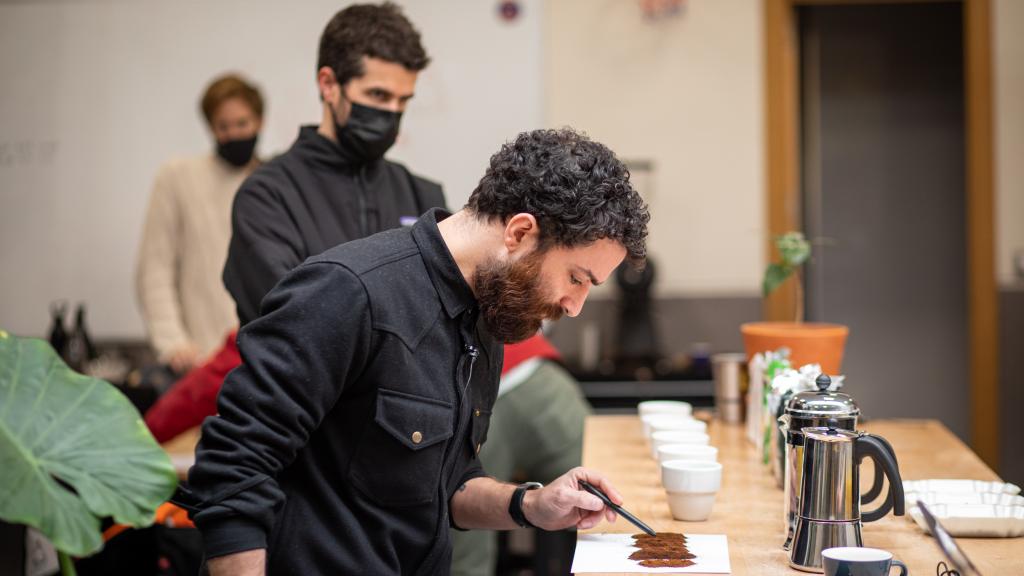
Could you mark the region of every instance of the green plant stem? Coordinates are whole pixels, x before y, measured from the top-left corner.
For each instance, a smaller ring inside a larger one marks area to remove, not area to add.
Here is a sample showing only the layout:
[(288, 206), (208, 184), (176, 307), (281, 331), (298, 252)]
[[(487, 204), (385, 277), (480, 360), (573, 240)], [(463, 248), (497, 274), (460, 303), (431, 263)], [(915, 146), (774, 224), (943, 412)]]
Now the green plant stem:
[(64, 551), (58, 551), (58, 556), (61, 572), (61, 576), (76, 576), (76, 573), (73, 562), (70, 557)]
[(795, 290), (796, 306), (796, 322), (801, 324), (804, 320), (804, 298), (802, 280), (802, 275), (799, 269), (794, 272), (794, 277), (796, 286)]

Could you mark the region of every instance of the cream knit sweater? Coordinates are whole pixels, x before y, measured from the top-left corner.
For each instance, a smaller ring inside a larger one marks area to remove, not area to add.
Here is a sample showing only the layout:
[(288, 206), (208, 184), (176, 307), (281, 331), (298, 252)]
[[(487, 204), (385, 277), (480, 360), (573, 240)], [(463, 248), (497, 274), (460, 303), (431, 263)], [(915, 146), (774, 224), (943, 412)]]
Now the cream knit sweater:
[(157, 175), (149, 203), (136, 269), (136, 287), (140, 310), (148, 331), (150, 342), (163, 361), (173, 350), (188, 342), (194, 343), (202, 358), (216, 350), (228, 332), (237, 325), (234, 302), (224, 287), (221, 278), (231, 233), (231, 205), (236, 192), (256, 164), (237, 170), (213, 154), (173, 160), (162, 166)]

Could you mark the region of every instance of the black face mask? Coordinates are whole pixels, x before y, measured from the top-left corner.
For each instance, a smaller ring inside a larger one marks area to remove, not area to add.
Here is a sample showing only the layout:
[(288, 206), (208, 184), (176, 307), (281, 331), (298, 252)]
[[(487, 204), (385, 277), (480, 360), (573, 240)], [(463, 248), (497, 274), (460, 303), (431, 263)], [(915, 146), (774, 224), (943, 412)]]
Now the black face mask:
[(217, 150), (217, 154), (227, 162), (233, 166), (238, 167), (242, 167), (248, 164), (253, 156), (258, 137), (258, 135), (248, 139), (230, 140), (222, 143), (218, 143)]
[(358, 104), (353, 102), (346, 125), (339, 125), (333, 107), (331, 108), (334, 119), (338, 144), (346, 158), (350, 158), (359, 163), (368, 163), (380, 159), (395, 142), (398, 134), (402, 114)]

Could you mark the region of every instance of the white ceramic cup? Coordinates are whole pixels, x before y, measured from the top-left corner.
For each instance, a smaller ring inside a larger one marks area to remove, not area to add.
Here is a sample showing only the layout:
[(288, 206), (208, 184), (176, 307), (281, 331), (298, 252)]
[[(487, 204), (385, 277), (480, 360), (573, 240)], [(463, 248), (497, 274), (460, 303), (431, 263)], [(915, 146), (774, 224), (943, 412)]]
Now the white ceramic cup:
[(715, 446), (695, 444), (664, 444), (659, 446), (657, 450), (659, 462), (663, 462), (669, 460), (691, 460), (717, 462), (718, 449)]
[(825, 576), (841, 576), (849, 574), (855, 574), (859, 576), (889, 576), (891, 567), (899, 567), (901, 576), (906, 576), (909, 571), (903, 562), (894, 559), (890, 552), (879, 549), (859, 547), (837, 547), (822, 550), (822, 563)]
[(651, 444), (652, 456), (657, 460), (658, 454), (658, 450), (660, 446), (670, 444), (689, 444), (708, 445), (710, 439), (708, 435), (702, 432), (682, 430), (664, 430), (654, 432), (651, 437)]
[(641, 401), (637, 407), (638, 413), (641, 417), (654, 414), (662, 414), (683, 415), (688, 416), (692, 414), (692, 408), (691, 404), (682, 401), (660, 400)]
[(662, 483), (667, 493), (670, 510), (674, 519), (685, 521), (704, 521), (710, 516), (716, 495), (721, 485), (722, 465), (717, 462), (686, 460), (667, 460), (661, 463)]
[(705, 432), (707, 427), (706, 423), (700, 420), (696, 420), (690, 416), (662, 414), (653, 414), (641, 418), (645, 437), (649, 438), (654, 431), (667, 430), (687, 430)]

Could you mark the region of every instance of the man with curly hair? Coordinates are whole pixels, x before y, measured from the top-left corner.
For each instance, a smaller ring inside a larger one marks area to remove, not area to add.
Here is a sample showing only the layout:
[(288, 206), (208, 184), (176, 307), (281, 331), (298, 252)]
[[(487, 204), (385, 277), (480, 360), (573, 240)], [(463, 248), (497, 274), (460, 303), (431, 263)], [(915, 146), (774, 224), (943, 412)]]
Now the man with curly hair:
[(448, 529), (589, 528), (616, 515), (598, 499), (578, 487), (581, 479), (600, 486), (616, 504), (623, 500), (598, 471), (575, 467), (544, 488), (534, 482), (516, 486), (487, 477), (476, 455), (485, 438), (502, 364), (502, 345), (533, 336), (543, 320), (578, 315), (591, 287), (605, 282), (624, 258), (638, 264), (644, 258), (649, 211), (629, 182), (629, 172), (608, 148), (570, 129), (524, 132), (497, 152), (466, 206), (454, 215), (434, 208), (412, 225), (334, 247), (289, 272), (263, 301), (263, 315), (243, 327), (237, 342), (245, 362), (226, 379), (220, 395), (218, 416), (206, 421), (189, 480), (199, 503), (193, 517), (204, 536), (211, 574), (447, 574), (452, 556)]

